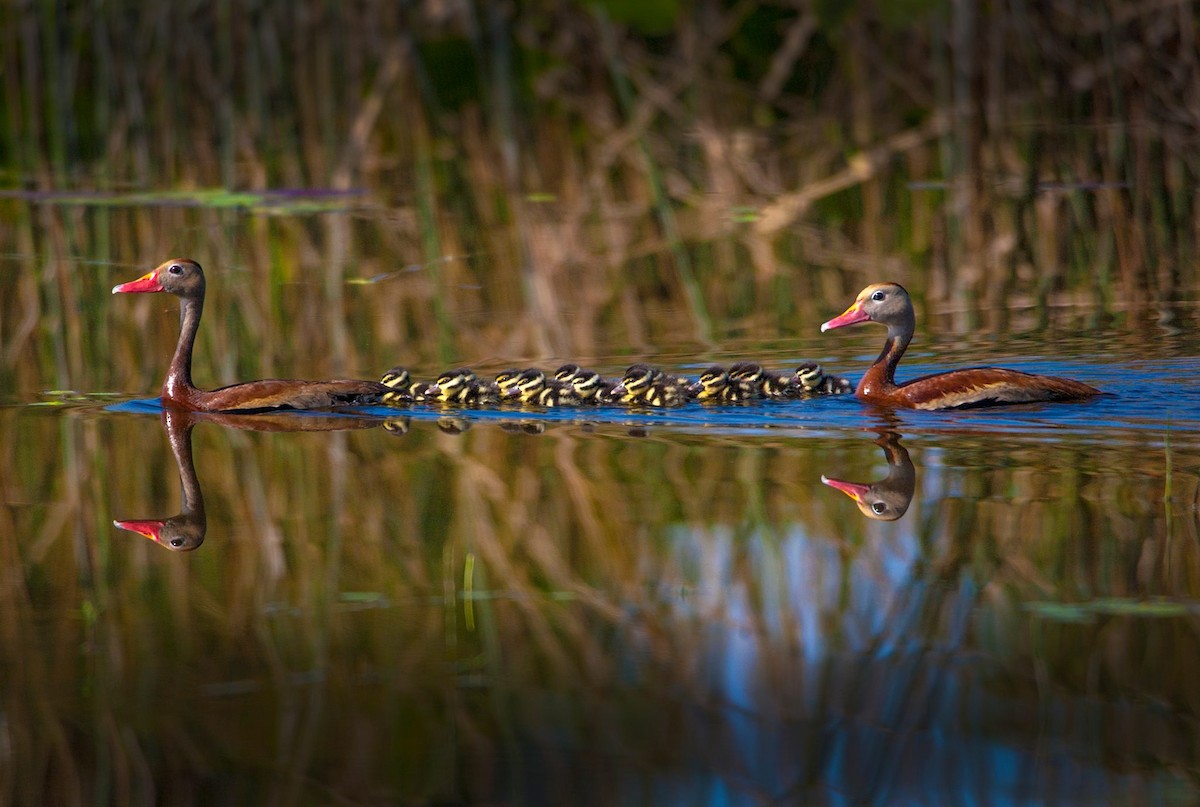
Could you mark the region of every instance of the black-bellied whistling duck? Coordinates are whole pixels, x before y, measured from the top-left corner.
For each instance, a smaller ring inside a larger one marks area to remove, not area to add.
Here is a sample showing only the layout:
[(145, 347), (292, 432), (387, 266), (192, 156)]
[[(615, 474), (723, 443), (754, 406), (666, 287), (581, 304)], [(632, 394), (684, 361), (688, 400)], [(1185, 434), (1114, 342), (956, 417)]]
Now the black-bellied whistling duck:
[(115, 286), (112, 293), (167, 292), (181, 299), (181, 327), (178, 342), (161, 391), (163, 406), (192, 411), (215, 412), (261, 412), (283, 409), (315, 409), (378, 402), (390, 389), (379, 382), (360, 380), (313, 381), (270, 379), (233, 385), (209, 391), (196, 388), (191, 379), (192, 352), (201, 317), (205, 294), (205, 279), (201, 266), (193, 260), (170, 259), (137, 280)]
[(895, 521), (906, 513), (914, 496), (916, 479), (914, 466), (907, 451), (900, 443), (898, 434), (890, 431), (881, 435), (875, 442), (883, 449), (888, 465), (888, 474), (884, 479), (870, 484), (858, 483), (829, 478), (822, 474), (821, 480), (824, 484), (840, 491), (850, 497), (864, 515), (874, 520)]
[(904, 288), (894, 282), (867, 286), (844, 313), (820, 326), (823, 331), (869, 321), (885, 324), (888, 330), (883, 350), (859, 382), (855, 393), (859, 399), (877, 405), (931, 410), (1048, 401), (1082, 400), (1098, 395), (1100, 391), (1084, 383), (1057, 377), (1031, 374), (1015, 370), (991, 367), (972, 368), (928, 375), (900, 384), (895, 383), (894, 372), (915, 331), (915, 316), (911, 299)]

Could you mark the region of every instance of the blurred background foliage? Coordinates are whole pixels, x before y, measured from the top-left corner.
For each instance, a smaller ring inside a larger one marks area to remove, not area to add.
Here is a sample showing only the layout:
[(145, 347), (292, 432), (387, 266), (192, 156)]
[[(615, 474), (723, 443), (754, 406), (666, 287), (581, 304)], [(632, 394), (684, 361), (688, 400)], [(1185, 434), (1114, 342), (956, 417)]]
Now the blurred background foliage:
[[(733, 313), (807, 289), (781, 269), (797, 262), (919, 281), (931, 299), (968, 305), (1078, 290), (1108, 304), (1170, 299), (1196, 285), (1200, 111), (1196, 4), (1187, 2), (903, 0), (899, 2), (603, 0), (592, 2), (249, 2), (145, 4), (110, 0), (88, 4), (10, 3), (0, 9), (4, 186), (25, 191), (88, 188), (109, 191), (218, 187), (233, 191), (290, 188), (366, 189), (372, 204), (392, 208), (391, 232), (372, 237), (412, 239), (430, 259), (454, 249), (503, 257), (501, 271), (524, 273), (527, 295), (567, 291), (580, 274), (596, 271), (608, 279), (595, 293), (601, 305), (629, 281), (640, 295), (674, 295), (704, 321), (718, 294), (707, 290), (719, 266), (710, 251), (729, 249), (764, 287), (738, 301)], [(640, 279), (614, 279), (618, 267)]]

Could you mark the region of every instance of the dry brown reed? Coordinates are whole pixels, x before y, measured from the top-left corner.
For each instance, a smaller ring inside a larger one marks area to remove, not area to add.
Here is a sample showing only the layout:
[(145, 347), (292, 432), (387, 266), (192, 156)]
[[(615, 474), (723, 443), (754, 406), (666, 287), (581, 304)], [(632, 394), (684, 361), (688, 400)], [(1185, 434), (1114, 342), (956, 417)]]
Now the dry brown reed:
[[(454, 341), (465, 325), (489, 331), (508, 353), (542, 357), (603, 352), (605, 330), (637, 349), (653, 345), (660, 303), (671, 308), (670, 335), (702, 345), (722, 338), (740, 317), (770, 312), (769, 323), (822, 319), (810, 292), (845, 293), (885, 272), (913, 284), (933, 304), (993, 308), (1021, 294), (1045, 305), (1084, 297), (1110, 305), (1173, 300), (1196, 286), (1195, 145), (1199, 123), (1194, 17), (1182, 5), (1061, 3), (1043, 8), (932, 4), (904, 21), (867, 3), (829, 20), (808, 4), (699, 4), (660, 37), (583, 7), (498, 9), (418, 3), (399, 7), (242, 6), (135, 8), (112, 3), (83, 8), (14, 5), (1, 9), (8, 185), (29, 190), (365, 188), (375, 213), (326, 217), (322, 229), (278, 223), (297, 243), (285, 253), (266, 251), (273, 223), (257, 222), (253, 237), (201, 256), (220, 266), (273, 264), (323, 276), (326, 304), (341, 309), (346, 277), (420, 266), (410, 277), (387, 282), (426, 290), (390, 313), (407, 335), (436, 333), (438, 362), (462, 355)], [(163, 237), (128, 241), (147, 227), (123, 228), (108, 211), (59, 213), (13, 203), (15, 252), (149, 262), (153, 243), (215, 247), (232, 214), (218, 211), (204, 224), (154, 223)], [(74, 276), (48, 260), (34, 270), (57, 288), (42, 304), (68, 331), (56, 355), (66, 377), (81, 370), (69, 315), (82, 293)], [(328, 334), (339, 370), (351, 330), (336, 319)], [(21, 294), (21, 272), (5, 273), (4, 295)], [(33, 216), (54, 244), (32, 243)], [(490, 322), (493, 310), (520, 312), (513, 323)], [(29, 327), (14, 322), (9, 353)]]

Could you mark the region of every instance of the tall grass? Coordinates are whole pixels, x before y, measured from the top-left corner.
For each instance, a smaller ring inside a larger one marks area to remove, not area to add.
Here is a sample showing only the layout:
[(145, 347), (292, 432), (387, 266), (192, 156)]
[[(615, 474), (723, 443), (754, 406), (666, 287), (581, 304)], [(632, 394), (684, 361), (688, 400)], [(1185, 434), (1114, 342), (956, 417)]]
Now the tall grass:
[[(623, 287), (633, 286), (637, 300), (659, 293), (693, 313), (692, 333), (703, 341), (717, 267), (691, 266), (691, 247), (733, 237), (759, 277), (776, 275), (780, 254), (848, 275), (847, 288), (887, 270), (929, 290), (930, 300), (964, 304), (1099, 293), (1112, 303), (1169, 300), (1196, 286), (1197, 109), (1196, 17), (1184, 5), (908, 3), (906, 15), (863, 3), (835, 14), (775, 4), (651, 4), (656, 22), (624, 16), (624, 4), (521, 6), (519, 10), (431, 3), (347, 6), (318, 3), (261, 6), (231, 1), (207, 6), (145, 9), (118, 2), (69, 7), (13, 5), (0, 10), (6, 45), (0, 58), (6, 92), (0, 162), (11, 167), (5, 184), (14, 188), (363, 187), (402, 218), (418, 212), (428, 262), (460, 240), (465, 252), (487, 252), (502, 264), (487, 271), (531, 273), (519, 287), (531, 306), (538, 295), (566, 296), (578, 287), (579, 266), (596, 267), (599, 305), (618, 306)], [(562, 246), (553, 252), (531, 250), (534, 226)], [(542, 352), (567, 348), (560, 334), (534, 340)], [(774, 288), (749, 289), (764, 308)], [(427, 240), (451, 229), (458, 237)]]

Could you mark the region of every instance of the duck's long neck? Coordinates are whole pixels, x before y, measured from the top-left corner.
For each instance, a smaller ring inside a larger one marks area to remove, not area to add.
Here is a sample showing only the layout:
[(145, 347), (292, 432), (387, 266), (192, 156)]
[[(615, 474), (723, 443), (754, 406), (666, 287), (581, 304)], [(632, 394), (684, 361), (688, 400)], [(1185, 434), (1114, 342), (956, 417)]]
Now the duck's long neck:
[(163, 385), (163, 398), (177, 399), (194, 389), (191, 375), (192, 355), (194, 343), (198, 331), (203, 305), (203, 297), (197, 298), (181, 297), (179, 339)]
[(911, 340), (915, 329), (915, 316), (910, 310), (907, 315), (898, 322), (888, 324), (888, 332), (882, 351), (862, 379), (859, 390), (867, 393), (878, 392), (895, 387), (895, 371)]

